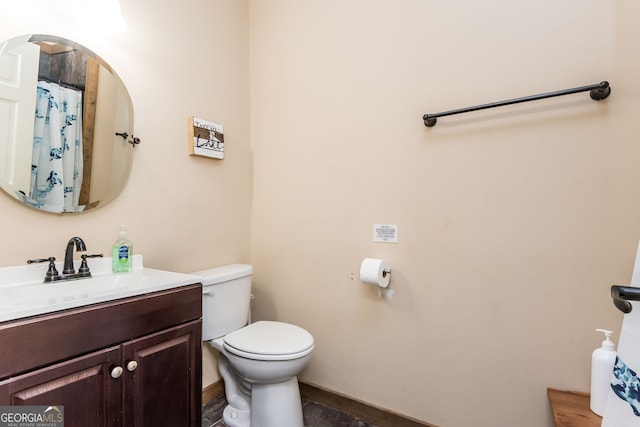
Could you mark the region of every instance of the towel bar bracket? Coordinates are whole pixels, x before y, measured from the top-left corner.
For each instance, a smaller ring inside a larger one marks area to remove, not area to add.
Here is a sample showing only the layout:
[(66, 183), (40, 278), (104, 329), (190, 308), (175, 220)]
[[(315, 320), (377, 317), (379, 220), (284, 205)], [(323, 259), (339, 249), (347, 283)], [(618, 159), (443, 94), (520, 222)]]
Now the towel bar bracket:
[(611, 91), (611, 87), (607, 81), (603, 81), (597, 87), (590, 90), (590, 96), (593, 100), (598, 101), (604, 100), (610, 95)]
[(640, 301), (640, 288), (636, 287), (625, 286), (617, 285), (613, 285), (611, 288), (611, 296), (613, 300), (614, 305), (621, 311), (626, 314), (632, 312), (632, 306), (630, 301)]

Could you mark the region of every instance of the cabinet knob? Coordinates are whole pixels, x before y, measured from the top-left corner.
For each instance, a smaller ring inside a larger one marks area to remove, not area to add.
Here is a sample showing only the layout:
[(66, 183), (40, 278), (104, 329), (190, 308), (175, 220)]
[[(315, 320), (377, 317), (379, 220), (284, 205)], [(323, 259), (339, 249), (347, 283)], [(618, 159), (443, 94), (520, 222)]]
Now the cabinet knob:
[(123, 368), (119, 366), (116, 366), (112, 368), (110, 373), (112, 377), (112, 378), (116, 379), (120, 377), (123, 373), (124, 372)]
[(138, 363), (134, 360), (128, 361), (126, 366), (128, 371), (132, 372), (136, 370), (138, 366)]

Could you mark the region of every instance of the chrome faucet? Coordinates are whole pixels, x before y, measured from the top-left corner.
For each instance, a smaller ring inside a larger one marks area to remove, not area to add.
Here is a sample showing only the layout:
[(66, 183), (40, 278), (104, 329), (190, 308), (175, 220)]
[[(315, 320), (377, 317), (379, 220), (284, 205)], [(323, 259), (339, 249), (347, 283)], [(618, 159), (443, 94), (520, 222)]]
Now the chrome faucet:
[(86, 251), (86, 246), (84, 241), (79, 237), (72, 237), (68, 242), (65, 253), (65, 257), (63, 269), (63, 274), (74, 274), (75, 272), (73, 262), (73, 249), (75, 243), (76, 250), (80, 252), (81, 250), (82, 252)]

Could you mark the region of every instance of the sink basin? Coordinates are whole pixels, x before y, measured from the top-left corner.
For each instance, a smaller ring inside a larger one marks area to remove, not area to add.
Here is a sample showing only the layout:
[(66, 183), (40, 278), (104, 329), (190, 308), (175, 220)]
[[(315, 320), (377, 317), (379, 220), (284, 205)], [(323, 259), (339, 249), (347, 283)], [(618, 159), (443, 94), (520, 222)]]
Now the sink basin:
[[(179, 287), (199, 282), (200, 278), (196, 276), (161, 270), (143, 268), (142, 255), (133, 255), (133, 271), (125, 273), (111, 273), (111, 258), (94, 258), (88, 261), (93, 277), (84, 279), (46, 283), (42, 283), (47, 267), (46, 263), (42, 264), (0, 268), (0, 322), (77, 307)], [(61, 271), (61, 267), (57, 265), (58, 270)], [(75, 268), (79, 267), (78, 261)]]

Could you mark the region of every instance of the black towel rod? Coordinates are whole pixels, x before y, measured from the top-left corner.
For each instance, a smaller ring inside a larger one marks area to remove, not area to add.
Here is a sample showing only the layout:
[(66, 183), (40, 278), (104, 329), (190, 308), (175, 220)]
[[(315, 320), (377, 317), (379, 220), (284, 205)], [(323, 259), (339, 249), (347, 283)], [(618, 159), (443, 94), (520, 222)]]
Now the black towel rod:
[(606, 81), (602, 81), (601, 83), (569, 89), (535, 95), (497, 102), (470, 107), (453, 110), (432, 114), (424, 114), (423, 119), (425, 126), (432, 127), (436, 125), (438, 117), (446, 116), (486, 109), (536, 100), (560, 96), (582, 92), (590, 91), (590, 97), (594, 100), (599, 101), (608, 97), (611, 91), (610, 84)]

